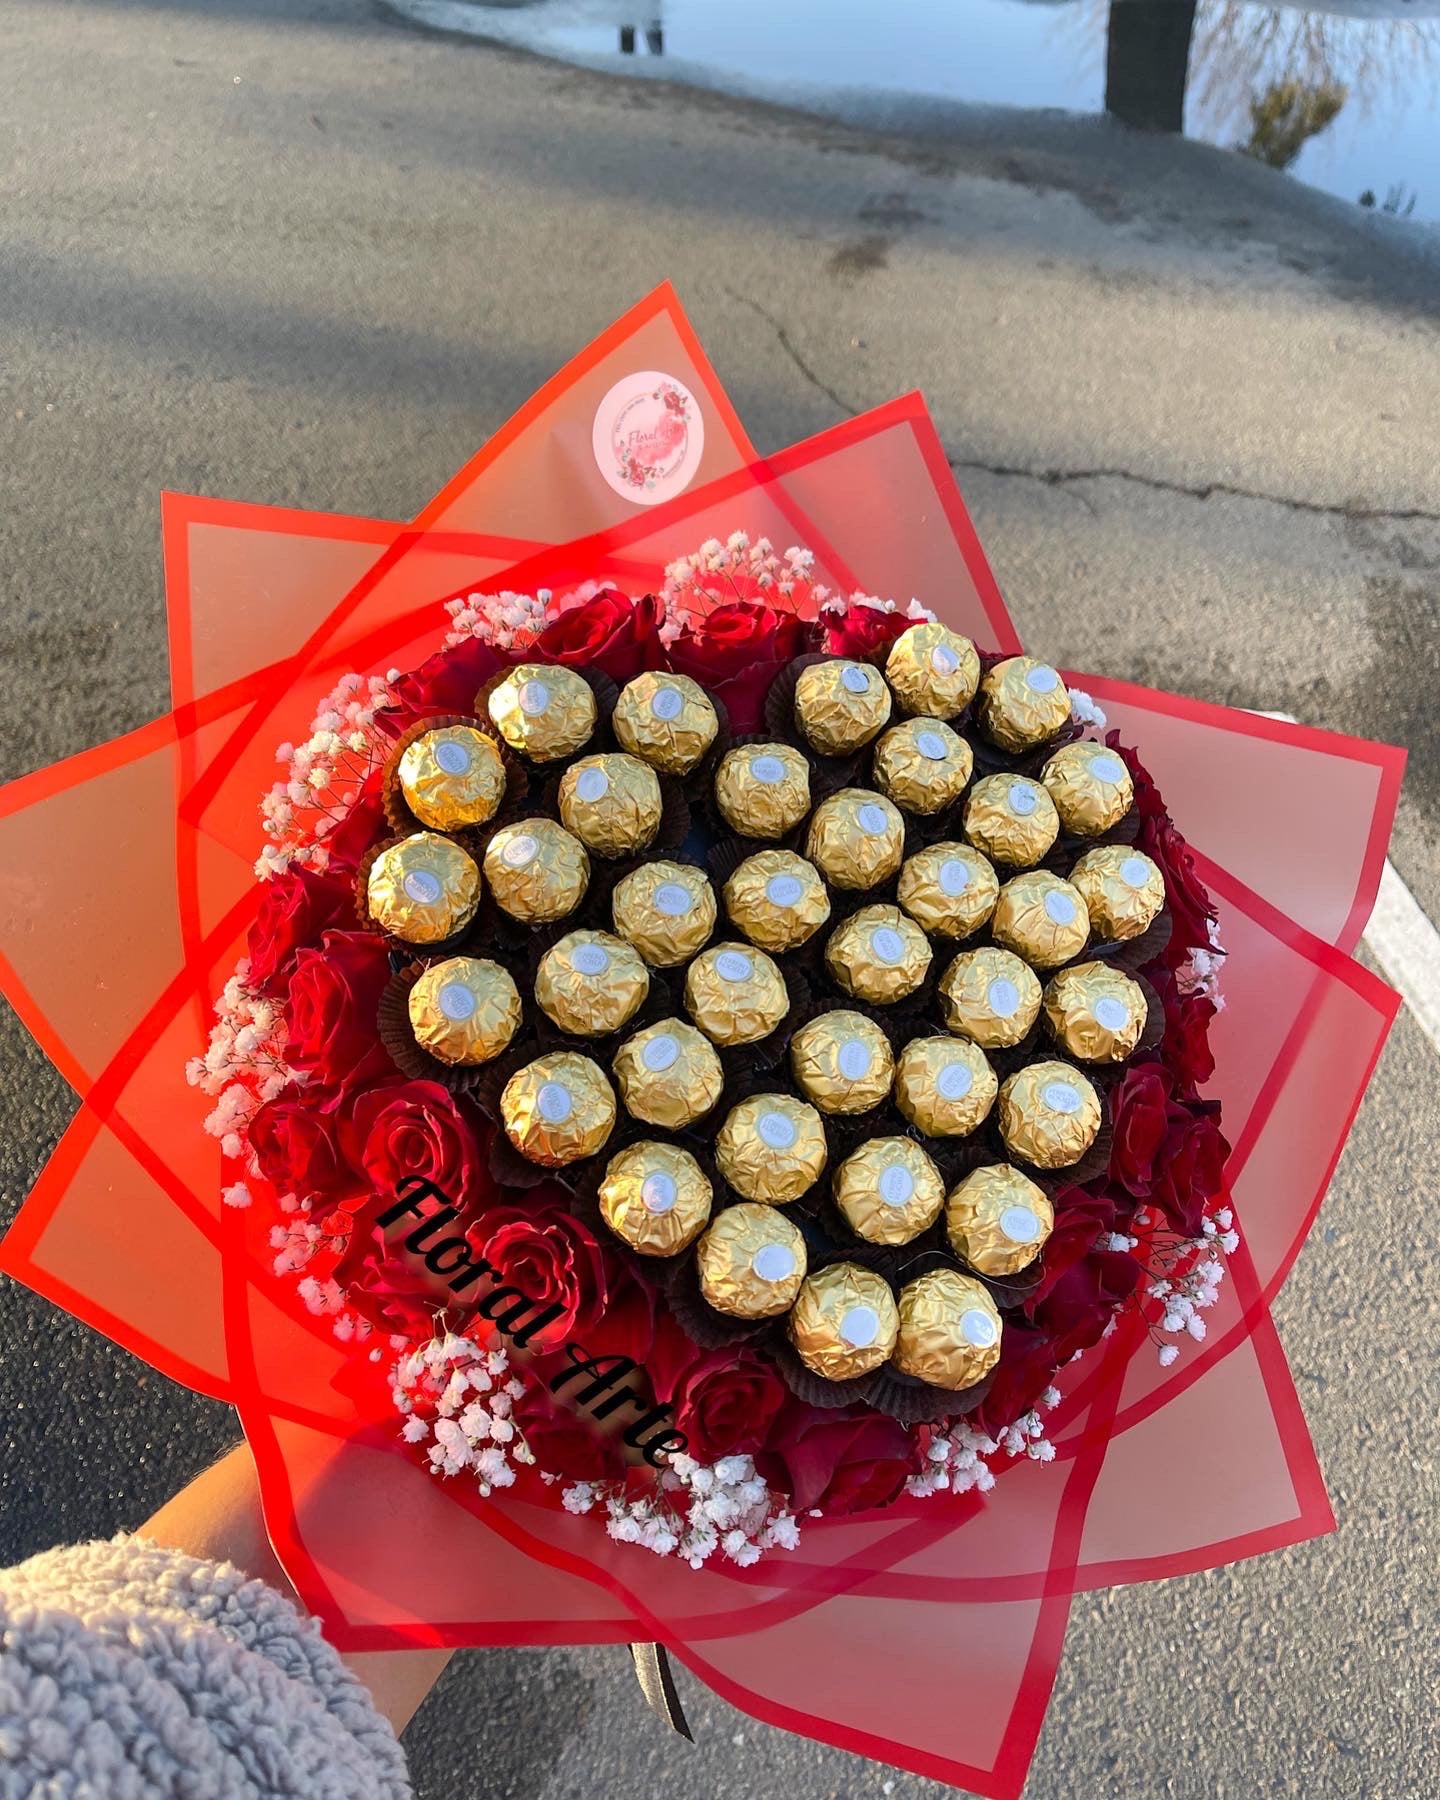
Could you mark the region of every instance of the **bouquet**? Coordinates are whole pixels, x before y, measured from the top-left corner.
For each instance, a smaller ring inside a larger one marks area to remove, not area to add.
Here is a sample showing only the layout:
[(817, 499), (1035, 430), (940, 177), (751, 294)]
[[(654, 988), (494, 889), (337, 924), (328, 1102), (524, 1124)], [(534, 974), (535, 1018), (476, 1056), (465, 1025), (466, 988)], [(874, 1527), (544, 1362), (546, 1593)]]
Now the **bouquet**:
[[(1056, 669), (1021, 649), (922, 404), (911, 396), (768, 459), (757, 458), (669, 289), (659, 290), (558, 375), (409, 527), (166, 497), (165, 528), (175, 710), (150, 728), (14, 784), (0, 800), (5, 991), (81, 1097), (79, 1113), (0, 1250), (0, 1263), (178, 1380), (236, 1405), (259, 1468), (268, 1529), (288, 1575), (342, 1648), (612, 1641), (661, 1645), (755, 1716), (988, 1794), (1018, 1794), (1042, 1721), (1074, 1592), (1208, 1566), (1326, 1531), (1332, 1518), (1268, 1311), (1317, 1207), (1398, 1001), (1350, 956), (1375, 895), (1403, 760), (1390, 749)], [(1197, 1452), (1218, 1440), (1246, 1444), (1244, 1463)]]

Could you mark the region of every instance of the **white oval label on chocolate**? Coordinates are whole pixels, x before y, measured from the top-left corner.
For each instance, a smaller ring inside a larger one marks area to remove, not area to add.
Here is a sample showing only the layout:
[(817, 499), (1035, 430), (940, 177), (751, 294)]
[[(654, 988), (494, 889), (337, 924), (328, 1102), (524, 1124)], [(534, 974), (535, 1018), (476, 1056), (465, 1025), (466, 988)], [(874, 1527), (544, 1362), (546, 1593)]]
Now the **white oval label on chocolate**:
[(690, 911), (694, 903), (691, 893), (683, 884), (676, 882), (663, 882), (655, 889), (654, 902), (656, 910), (666, 917), (681, 917)]
[(509, 839), (504, 845), (501, 851), (501, 859), (509, 868), (518, 869), (528, 866), (538, 855), (539, 845), (536, 837), (526, 832)]
[(998, 1336), (995, 1322), (989, 1314), (978, 1309), (969, 1309), (961, 1317), (961, 1333), (967, 1343), (975, 1348), (988, 1348), (994, 1345)]
[(782, 1151), (793, 1149), (799, 1133), (792, 1121), (781, 1112), (765, 1112), (759, 1117), (756, 1128), (758, 1135), (769, 1148)]
[(957, 858), (950, 858), (942, 864), (939, 874), (939, 887), (949, 897), (957, 897), (964, 893), (969, 884), (970, 873), (965, 863)]
[(740, 983), (751, 979), (754, 973), (754, 966), (750, 958), (740, 951), (727, 950), (719, 952), (715, 961), (715, 969), (719, 976), (728, 983)]
[(599, 944), (587, 943), (575, 947), (570, 956), (570, 964), (573, 972), (589, 977), (603, 975), (609, 968), (611, 959), (608, 952)]
[(648, 1176), (641, 1185), (640, 1194), (643, 1205), (651, 1214), (664, 1214), (674, 1209), (678, 1197), (676, 1183), (668, 1173), (657, 1171)]
[(973, 1085), (972, 1071), (966, 1063), (958, 1061), (943, 1066), (936, 1076), (936, 1088), (943, 1098), (953, 1101), (966, 1097), (970, 1092)]
[(1033, 692), (1045, 694), (1055, 691), (1059, 685), (1059, 676), (1054, 669), (1044, 665), (1039, 665), (1027, 671), (1024, 679), (1026, 684)]
[(415, 870), (406, 874), (403, 880), (403, 889), (409, 899), (419, 905), (433, 905), (441, 898), (442, 884), (434, 874), (426, 870)]
[(1019, 1010), (1020, 996), (1018, 986), (1007, 978), (1001, 977), (991, 982), (987, 990), (987, 1003), (992, 1014), (998, 1018), (1007, 1019), (1014, 1017)]
[(1073, 1115), (1081, 1110), (1083, 1101), (1079, 1090), (1069, 1083), (1060, 1081), (1047, 1083), (1043, 1090), (1043, 1101), (1050, 1110), (1065, 1115)]
[(853, 694), (863, 694), (869, 690), (870, 680), (865, 670), (856, 665), (846, 665), (841, 674), (842, 684), (847, 691)]
[(659, 1073), (670, 1069), (680, 1057), (680, 1044), (672, 1034), (664, 1033), (649, 1040), (642, 1050), (641, 1059), (644, 1066), (650, 1072)]
[(876, 1342), (880, 1332), (880, 1318), (873, 1308), (862, 1305), (849, 1308), (842, 1316), (838, 1326), (839, 1335), (846, 1344), (855, 1349), (868, 1348)]
[(458, 776), (467, 773), (471, 766), (471, 755), (463, 744), (455, 740), (441, 740), (435, 747), (434, 755), (437, 766), (447, 775)]
[(786, 773), (784, 761), (779, 757), (772, 754), (762, 754), (752, 758), (749, 764), (749, 771), (754, 780), (764, 785), (777, 785), (784, 781)]
[(804, 890), (802, 881), (796, 876), (782, 873), (773, 876), (767, 881), (765, 889), (766, 898), (772, 905), (787, 909), (793, 907), (801, 898)]
[(1120, 871), (1121, 878), (1132, 888), (1137, 889), (1144, 887), (1149, 879), (1151, 865), (1141, 856), (1132, 856), (1123, 862)]
[(958, 670), (960, 658), (949, 646), (941, 644), (932, 648), (929, 659), (933, 671), (943, 676), (953, 675)]
[(1061, 926), (1073, 924), (1078, 916), (1076, 904), (1070, 896), (1061, 890), (1052, 890), (1046, 893), (1044, 901), (1044, 909), (1048, 918), (1054, 923)]
[(549, 688), (546, 683), (538, 679), (529, 679), (520, 687), (518, 701), (521, 711), (526, 715), (532, 717), (541, 715), (547, 710), (551, 697)]
[(866, 802), (858, 808), (857, 819), (860, 828), (868, 835), (874, 836), (883, 835), (888, 828), (888, 816), (883, 806), (875, 802)]
[(1038, 1217), (1028, 1206), (1012, 1206), (1004, 1210), (999, 1221), (1002, 1233), (1013, 1242), (1024, 1244), (1032, 1243), (1040, 1233), (1040, 1223)]
[(1130, 1022), (1130, 1014), (1128, 1006), (1121, 1000), (1110, 996), (1103, 996), (1095, 1003), (1094, 1012), (1096, 1020), (1105, 1029), (1113, 1032), (1123, 1030)]
[(877, 960), (891, 966), (897, 965), (904, 959), (906, 948), (901, 932), (890, 926), (879, 926), (871, 934), (870, 943), (872, 952)]
[(478, 1003), (476, 997), (469, 987), (459, 982), (447, 982), (439, 989), (438, 1002), (442, 1015), (454, 1022), (463, 1022), (471, 1018), (476, 1011)]
[(663, 686), (656, 691), (651, 700), (650, 705), (653, 716), (662, 721), (667, 722), (674, 720), (683, 710), (684, 699), (680, 690), (672, 686)]
[(916, 745), (922, 755), (928, 759), (937, 761), (944, 760), (948, 753), (946, 742), (937, 731), (923, 730), (916, 735)]
[(838, 1050), (837, 1061), (841, 1073), (848, 1081), (864, 1080), (871, 1072), (873, 1060), (869, 1047), (859, 1039), (849, 1039)]
[(893, 1164), (882, 1170), (878, 1185), (880, 1196), (887, 1206), (899, 1208), (908, 1204), (915, 1192), (915, 1182), (909, 1171), (901, 1164)]
[(780, 1283), (788, 1280), (794, 1275), (797, 1266), (794, 1254), (788, 1246), (777, 1244), (767, 1244), (758, 1249), (751, 1261), (751, 1269), (758, 1278), (768, 1283)]
[(573, 1108), (572, 1096), (568, 1088), (562, 1083), (555, 1081), (548, 1081), (541, 1086), (537, 1098), (537, 1109), (542, 1119), (551, 1124), (563, 1123), (570, 1118)]
[(602, 767), (591, 765), (581, 770), (576, 779), (575, 790), (580, 800), (592, 803), (603, 799), (608, 792), (610, 784), (608, 776)]
[(1097, 779), (1112, 784), (1117, 784), (1123, 781), (1125, 774), (1124, 766), (1114, 755), (1102, 754), (1092, 758), (1089, 765), (1091, 774)]
[(1008, 793), (1008, 801), (1011, 809), (1018, 817), (1029, 817), (1034, 813), (1038, 804), (1038, 796), (1033, 786), (1025, 782), (1016, 782), (1011, 784)]

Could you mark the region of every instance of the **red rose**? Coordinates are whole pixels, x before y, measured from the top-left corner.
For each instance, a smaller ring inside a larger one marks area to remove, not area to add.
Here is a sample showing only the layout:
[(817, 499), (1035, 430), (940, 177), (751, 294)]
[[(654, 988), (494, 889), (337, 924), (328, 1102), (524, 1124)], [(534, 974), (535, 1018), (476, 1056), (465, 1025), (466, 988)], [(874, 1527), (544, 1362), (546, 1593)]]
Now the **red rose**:
[(873, 662), (882, 668), (895, 639), (916, 622), (900, 611), (890, 612), (877, 608), (851, 603), (842, 615), (824, 611), (818, 623), (819, 647), (829, 654)]
[(1158, 1163), (1151, 1201), (1163, 1211), (1172, 1227), (1186, 1237), (1200, 1236), (1203, 1213), (1212, 1212), (1225, 1190), (1224, 1167), (1230, 1150), (1216, 1124), (1213, 1114), (1176, 1106), (1171, 1109), (1170, 1121)]
[(658, 609), (651, 595), (635, 601), (610, 588), (577, 606), (571, 607), (548, 624), (526, 657), (580, 669), (596, 667), (622, 684), (645, 670), (658, 667), (664, 657), (658, 634)]
[(680, 635), (670, 647), (670, 667), (697, 680), (725, 703), (733, 730), (740, 735), (762, 728), (764, 700), (779, 668), (807, 649), (807, 628), (796, 614), (782, 613), (753, 602), (739, 601), (718, 607)]
[(1128, 1253), (1096, 1249), (1069, 1268), (1034, 1312), (1035, 1323), (1053, 1341), (1057, 1364), (1063, 1367), (1078, 1350), (1089, 1348), (1099, 1341), (1113, 1313), (1133, 1292), (1145, 1272), (1137, 1260)]
[(576, 1340), (592, 1355), (623, 1355), (643, 1363), (653, 1328), (653, 1310), (639, 1283), (615, 1260), (585, 1224), (572, 1217), (562, 1194), (542, 1187), (527, 1195), (523, 1204), (498, 1204), (486, 1209), (468, 1235), (496, 1271), (496, 1284), (513, 1287), (543, 1309), (557, 1304), (561, 1311), (533, 1340), (537, 1351)]
[(1080, 1188), (1073, 1188), (1056, 1195), (1054, 1201), (1055, 1224), (1042, 1252), (1042, 1274), (1037, 1286), (1026, 1295), (1023, 1309), (1030, 1317), (1070, 1267), (1093, 1248), (1100, 1233), (1114, 1230), (1116, 1213), (1115, 1202), (1107, 1197), (1092, 1195)]
[(1110, 1176), (1137, 1198), (1146, 1198), (1151, 1191), (1156, 1157), (1165, 1138), (1168, 1120), (1169, 1081), (1156, 1064), (1141, 1064), (1129, 1068), (1110, 1095), (1113, 1135), (1110, 1165)]
[(324, 841), (328, 856), (328, 868), (331, 873), (353, 877), (362, 859), (379, 837), (386, 824), (381, 793), (381, 773), (378, 769), (364, 783), (354, 803), (335, 830)]
[(411, 1255), (397, 1244), (387, 1248), (380, 1228), (357, 1225), (335, 1268), (334, 1278), (346, 1292), (347, 1302), (378, 1331), (428, 1338), (436, 1328), (437, 1315), (448, 1309), (450, 1326), (456, 1325), (472, 1298), (451, 1293), (448, 1284), (451, 1277), (428, 1270), (422, 1256)]
[(896, 1420), (875, 1412), (854, 1413), (814, 1408), (793, 1401), (772, 1437), (770, 1458), (772, 1483), (788, 1493), (796, 1513), (817, 1507), (829, 1515), (858, 1512), (887, 1505), (902, 1492), (906, 1478), (918, 1468), (918, 1446)]
[(1002, 1338), (1001, 1352), (985, 1396), (970, 1418), (976, 1429), (993, 1438), (1033, 1408), (1058, 1371), (1059, 1361), (1052, 1338), (1040, 1329), (1007, 1318)]
[(260, 1164), (262, 1175), (281, 1194), (293, 1193), (302, 1198), (338, 1199), (355, 1188), (354, 1179), (342, 1159), (333, 1135), (333, 1117), (308, 1100), (282, 1097), (263, 1105), (250, 1122), (249, 1143)]
[(646, 1363), (656, 1400), (671, 1404), (675, 1425), (688, 1439), (686, 1453), (705, 1463), (733, 1454), (753, 1453), (763, 1448), (773, 1423), (786, 1401), (787, 1390), (772, 1366), (743, 1348), (702, 1351), (669, 1321), (659, 1331)]
[(1160, 995), (1165, 1017), (1165, 1028), (1161, 1049), (1167, 1066), (1173, 1071), (1182, 1087), (1192, 1092), (1209, 1080), (1214, 1070), (1214, 1059), (1209, 1042), (1209, 1028), (1216, 1011), (1214, 1003), (1200, 992), (1181, 994), (1173, 973), (1167, 969), (1151, 969), (1147, 977)]
[(369, 933), (326, 931), (319, 949), (301, 949), (296, 957), (286, 1005), (287, 1062), (331, 1087), (376, 1079), (394, 1067), (378, 1038), (378, 1009), (381, 995), (391, 975), (388, 956), (383, 940)]
[(514, 1402), (514, 1418), (542, 1472), (588, 1481), (620, 1477), (625, 1470), (619, 1432), (606, 1432), (603, 1424), (581, 1410), (568, 1409), (559, 1399), (551, 1396), (543, 1383), (523, 1377), (525, 1393)]
[(249, 986), (262, 991), (283, 984), (299, 948), (318, 945), (326, 929), (355, 924), (353, 881), (343, 873), (329, 874), (301, 868), (275, 877), (265, 884), (261, 906), (248, 935)]
[(1134, 779), (1140, 828), (1135, 845), (1154, 859), (1162, 871), (1172, 922), (1172, 937), (1166, 953), (1166, 962), (1175, 967), (1192, 948), (1210, 946), (1208, 922), (1216, 917), (1214, 905), (1198, 875), (1190, 846), (1174, 825), (1152, 778), (1134, 753), (1120, 745), (1118, 733), (1111, 732), (1106, 741), (1125, 759)]
[(480, 1142), (471, 1116), (445, 1088), (434, 1082), (414, 1080), (385, 1083), (362, 1091), (351, 1100), (340, 1123), (341, 1142), (350, 1165), (365, 1176), (374, 1192), (387, 1197), (395, 1194), (399, 1183), (412, 1176), (430, 1181), (456, 1206), (470, 1211), (491, 1191), (484, 1167)]
[(402, 676), (393, 686), (399, 709), (388, 709), (380, 715), (380, 723), (397, 734), (421, 718), (438, 713), (473, 714), (477, 691), (505, 666), (505, 661), (490, 644), (471, 636), (457, 645), (435, 653), (416, 669)]

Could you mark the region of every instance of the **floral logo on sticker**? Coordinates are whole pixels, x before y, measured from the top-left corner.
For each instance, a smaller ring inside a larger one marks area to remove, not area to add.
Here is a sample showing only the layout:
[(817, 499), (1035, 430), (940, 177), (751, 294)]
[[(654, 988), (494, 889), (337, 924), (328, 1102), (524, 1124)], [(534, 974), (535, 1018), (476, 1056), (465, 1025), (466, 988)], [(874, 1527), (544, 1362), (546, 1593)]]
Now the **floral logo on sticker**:
[(678, 494), (689, 484), (699, 466), (703, 449), (703, 417), (691, 393), (673, 377), (657, 371), (644, 371), (622, 379), (608, 391), (596, 412), (593, 431), (593, 448), (600, 472), (614, 490), (635, 504), (652, 505)]

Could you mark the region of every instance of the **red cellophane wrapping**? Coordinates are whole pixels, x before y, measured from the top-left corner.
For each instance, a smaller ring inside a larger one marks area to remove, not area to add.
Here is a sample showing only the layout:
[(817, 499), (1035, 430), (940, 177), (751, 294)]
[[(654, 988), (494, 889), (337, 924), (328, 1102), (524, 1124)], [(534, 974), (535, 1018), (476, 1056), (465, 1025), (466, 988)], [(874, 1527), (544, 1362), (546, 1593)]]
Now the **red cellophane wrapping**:
[[(757, 459), (670, 289), (661, 288), (552, 380), (409, 526), (166, 495), (163, 510), (174, 710), (143, 730), (15, 782), (0, 799), (0, 979), (21, 1017), (77, 1091), (81, 1105), (0, 1251), (0, 1265), (174, 1378), (237, 1407), (257, 1460), (273, 1544), (298, 1590), (342, 1648), (661, 1641), (726, 1698), (760, 1718), (990, 1795), (1018, 1794), (1039, 1732), (1075, 1591), (1191, 1571), (1324, 1533), (1332, 1514), (1268, 1309), (1317, 1208), (1399, 1001), (1351, 956), (1375, 895), (1404, 761), (1398, 750), (1086, 675), (1074, 675), (1154, 775), (1220, 910), (1228, 1002), (1213, 1024), (1214, 1082), (1233, 1152), (1227, 1172), (1243, 1240), (1205, 1341), (1164, 1370), (1132, 1320), (1063, 1376), (1052, 1463), (1017, 1460), (993, 1489), (806, 1523), (799, 1550), (746, 1568), (678, 1564), (611, 1541), (594, 1518), (433, 1480), (407, 1455), (345, 1348), (272, 1272), (261, 1221), (219, 1203), (227, 1172), (185, 1076), (256, 911), (257, 798), (272, 782), (274, 744), (295, 733), (342, 672), (412, 668), (434, 649), (444, 622), (437, 595), (555, 589), (606, 578), (633, 595), (656, 588), (672, 558), (738, 529), (814, 550), (816, 578), (837, 589), (923, 599), (947, 623), (993, 651), (1021, 648), (921, 400), (907, 396), (770, 458)], [(685, 385), (704, 418), (704, 452), (693, 480), (676, 498), (638, 507), (599, 477), (590, 441), (598, 399), (633, 371), (666, 370)], [(1167, 1476), (1198, 1431), (1246, 1443), (1243, 1460), (1186, 1457), (1184, 1484)]]

